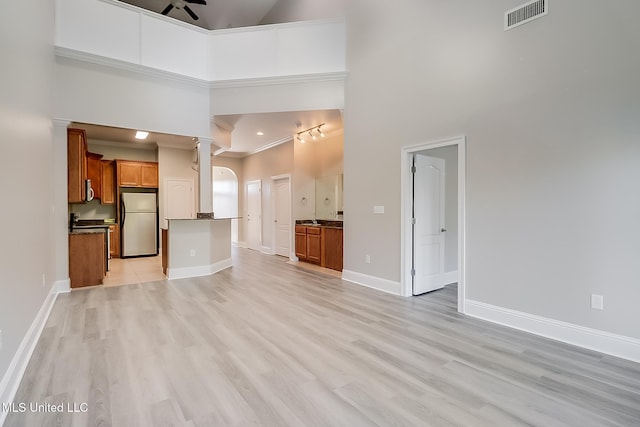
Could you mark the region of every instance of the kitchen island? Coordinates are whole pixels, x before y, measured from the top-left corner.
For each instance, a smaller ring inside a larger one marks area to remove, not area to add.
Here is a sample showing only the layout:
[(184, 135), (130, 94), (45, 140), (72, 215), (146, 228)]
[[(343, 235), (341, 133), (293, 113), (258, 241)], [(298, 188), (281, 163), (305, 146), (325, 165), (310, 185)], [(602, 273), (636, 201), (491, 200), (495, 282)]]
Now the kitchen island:
[(210, 275), (232, 266), (231, 253), (231, 222), (232, 218), (207, 218), (205, 219), (168, 219), (168, 228), (162, 230), (162, 247), (163, 269), (168, 279), (177, 279)]

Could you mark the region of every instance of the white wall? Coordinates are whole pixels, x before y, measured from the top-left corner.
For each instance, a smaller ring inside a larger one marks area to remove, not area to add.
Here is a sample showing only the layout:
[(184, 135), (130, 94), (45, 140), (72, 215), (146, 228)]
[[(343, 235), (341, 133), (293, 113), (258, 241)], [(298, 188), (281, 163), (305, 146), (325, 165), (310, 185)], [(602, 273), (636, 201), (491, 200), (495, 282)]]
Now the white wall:
[(311, 19), (326, 18), (334, 18), (344, 16), (345, 10), (345, 4), (344, 0), (326, 0), (319, 2), (316, 0), (279, 0), (269, 12), (262, 19), (261, 24), (268, 24), (280, 22), (285, 22), (306, 21)]
[(324, 73), (341, 72), (345, 71), (345, 26), (343, 20), (333, 20), (263, 26), (236, 29), (212, 31), (210, 37), (210, 71), (209, 80), (215, 81)]
[(165, 220), (166, 204), (166, 183), (168, 178), (181, 178), (193, 180), (194, 190), (193, 212), (197, 212), (197, 204), (199, 199), (198, 172), (192, 168), (195, 157), (194, 150), (189, 150), (160, 146), (158, 150), (159, 176), (159, 205), (160, 227), (165, 229), (168, 225)]
[[(53, 5), (48, 1), (4, 2), (0, 16), (0, 51), (2, 74), (0, 81), (0, 132), (3, 141), (0, 145), (0, 196), (4, 205), (0, 212), (0, 225), (2, 240), (0, 247), (0, 329), (2, 333), (2, 346), (0, 352), (0, 401), (5, 401), (10, 364), (55, 281), (55, 268), (53, 255), (54, 205), (53, 139), (52, 134), (51, 107), (52, 74), (54, 55), (52, 46), (53, 36)], [(6, 414), (0, 411), (0, 425)]]
[[(273, 243), (272, 240), (273, 222), (271, 177), (280, 175), (293, 173), (293, 142), (288, 142), (267, 150), (243, 158), (243, 177), (244, 181), (242, 185), (245, 189), (247, 182), (255, 180), (262, 180), (262, 246), (271, 248)], [(246, 208), (246, 199), (243, 203), (243, 218), (242, 222), (243, 226), (239, 240), (247, 242), (247, 237), (244, 233), (247, 228), (246, 220), (247, 216)]]
[[(389, 3), (381, 0), (355, 0), (348, 24), (348, 65), (351, 72), (346, 86), (345, 138), (345, 269), (393, 281), (400, 279), (400, 193), (400, 147), (461, 135), (467, 135), (466, 253), (468, 298), (493, 305), (639, 339), (636, 302), (640, 300), (640, 269), (635, 260), (640, 259), (640, 167), (640, 121), (637, 114), (640, 109), (640, 56), (629, 53), (638, 51), (640, 2), (631, 1), (605, 2), (569, 0), (554, 3), (548, 16), (504, 33), (502, 26), (503, 13), (522, 2), (509, 0), (478, 4), (462, 0)], [(589, 308), (589, 293), (604, 294), (604, 311)], [(372, 216), (372, 205), (386, 205), (386, 215)], [(371, 253), (372, 264), (364, 264), (364, 253)]]
[(57, 56), (55, 72), (56, 85), (54, 95), (54, 117), (79, 122), (134, 129), (144, 129), (148, 131), (179, 135), (210, 138), (209, 97), (206, 89), (199, 85), (140, 74), (132, 71), (120, 70), (102, 65), (98, 65)]

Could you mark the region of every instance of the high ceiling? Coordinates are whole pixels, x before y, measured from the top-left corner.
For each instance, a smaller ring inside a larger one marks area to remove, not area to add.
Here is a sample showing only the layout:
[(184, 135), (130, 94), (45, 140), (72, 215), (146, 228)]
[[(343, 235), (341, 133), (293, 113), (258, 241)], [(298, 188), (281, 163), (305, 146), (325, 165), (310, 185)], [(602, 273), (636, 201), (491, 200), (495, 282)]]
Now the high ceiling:
[(206, 5), (187, 3), (188, 7), (200, 18), (196, 21), (192, 19), (186, 11), (180, 7), (184, 4), (186, 0), (119, 0), (121, 1), (159, 14), (170, 4), (174, 4), (174, 8), (170, 10), (167, 16), (210, 30), (214, 30), (301, 21), (340, 17), (344, 15), (344, 6), (345, 0), (206, 0)]
[[(344, 16), (344, 0), (206, 0), (207, 5), (187, 3), (191, 10), (199, 16), (199, 21), (194, 21), (185, 11), (174, 7), (167, 16), (211, 30), (331, 18)], [(289, 139), (297, 132), (324, 123), (323, 132), (329, 134), (342, 131), (343, 126), (341, 113), (337, 110), (321, 110), (223, 116), (216, 116), (216, 121), (225, 124), (228, 129), (232, 128), (231, 139), (232, 147), (223, 156), (241, 157), (270, 147)], [(142, 148), (161, 144), (192, 149), (195, 144), (190, 136), (182, 136), (151, 133), (145, 143), (134, 139), (135, 130), (84, 124), (77, 125), (86, 129), (88, 138), (119, 143), (133, 143)], [(126, 3), (158, 13), (165, 9), (169, 3), (183, 0), (119, 0)], [(264, 135), (257, 135), (259, 131)]]

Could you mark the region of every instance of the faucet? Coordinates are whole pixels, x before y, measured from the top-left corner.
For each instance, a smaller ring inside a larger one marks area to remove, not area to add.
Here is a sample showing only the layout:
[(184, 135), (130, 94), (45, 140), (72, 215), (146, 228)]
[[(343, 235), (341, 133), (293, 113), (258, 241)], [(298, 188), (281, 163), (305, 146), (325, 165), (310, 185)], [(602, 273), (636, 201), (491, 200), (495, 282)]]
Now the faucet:
[(70, 215), (69, 230), (71, 231), (73, 230), (75, 223), (76, 225), (79, 219), (78, 214), (76, 213), (71, 212)]
[(318, 223), (316, 219), (312, 219), (312, 224), (317, 225), (318, 225)]

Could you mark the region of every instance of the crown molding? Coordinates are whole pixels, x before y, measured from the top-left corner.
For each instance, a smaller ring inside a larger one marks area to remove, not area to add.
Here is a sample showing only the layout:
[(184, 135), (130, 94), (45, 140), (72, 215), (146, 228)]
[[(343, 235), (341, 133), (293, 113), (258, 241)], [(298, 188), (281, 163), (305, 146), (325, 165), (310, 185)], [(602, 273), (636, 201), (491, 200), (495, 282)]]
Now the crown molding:
[(288, 142), (293, 141), (293, 137), (292, 136), (288, 136), (275, 141), (260, 147), (252, 151), (247, 153), (247, 155), (252, 155), (275, 147)]
[(210, 89), (216, 89), (251, 87), (278, 85), (296, 84), (301, 83), (317, 83), (337, 81), (344, 82), (348, 76), (348, 72), (329, 72), (325, 73), (294, 75), (270, 77), (262, 77), (226, 80), (215, 80), (210, 82)]

